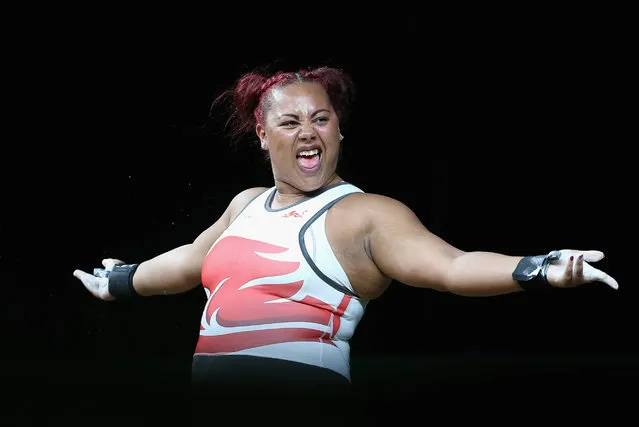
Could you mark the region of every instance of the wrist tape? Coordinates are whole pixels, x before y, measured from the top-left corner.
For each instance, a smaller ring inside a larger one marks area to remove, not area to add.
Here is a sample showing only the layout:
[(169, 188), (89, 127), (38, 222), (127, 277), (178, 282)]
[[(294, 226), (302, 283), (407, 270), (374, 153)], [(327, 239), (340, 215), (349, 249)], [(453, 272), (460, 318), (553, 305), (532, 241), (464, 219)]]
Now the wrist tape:
[(546, 273), (551, 262), (559, 259), (561, 255), (561, 251), (552, 251), (546, 255), (528, 256), (521, 259), (516, 268), (512, 274), (513, 279), (519, 282), (519, 285), (526, 290), (535, 290), (551, 288), (552, 287), (547, 281)]
[(108, 289), (110, 294), (117, 299), (125, 300), (126, 299), (132, 299), (139, 296), (133, 286), (133, 277), (139, 264), (120, 264), (115, 266), (108, 274)]

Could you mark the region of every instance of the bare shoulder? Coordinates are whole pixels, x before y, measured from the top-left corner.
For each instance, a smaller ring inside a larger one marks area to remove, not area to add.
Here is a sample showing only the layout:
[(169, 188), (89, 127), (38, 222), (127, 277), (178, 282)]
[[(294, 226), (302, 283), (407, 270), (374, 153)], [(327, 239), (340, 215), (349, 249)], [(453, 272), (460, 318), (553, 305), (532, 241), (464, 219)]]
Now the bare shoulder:
[(211, 246), (219, 237), (230, 224), (235, 217), (247, 206), (249, 202), (268, 189), (264, 187), (255, 187), (241, 191), (234, 196), (221, 216), (210, 226), (205, 230), (195, 239), (193, 246), (204, 253), (209, 250)]
[(264, 192), (269, 189), (266, 187), (253, 187), (243, 190), (233, 197), (229, 205), (230, 221), (234, 218), (254, 199)]
[(412, 227), (417, 226), (424, 227), (416, 215), (407, 205), (396, 199), (375, 193), (354, 193), (339, 201), (330, 209), (328, 215), (338, 231), (358, 241), (358, 237), (365, 238), (380, 230), (389, 230), (407, 226)]
[(380, 221), (385, 221), (391, 219), (395, 219), (401, 221), (408, 219), (415, 220), (417, 218), (413, 211), (404, 203), (396, 199), (383, 195), (372, 193), (354, 193), (340, 201), (336, 206), (340, 212), (349, 216), (355, 217), (369, 225), (373, 225)]
[(235, 195), (231, 202), (234, 207), (238, 207), (243, 208), (253, 199), (261, 194), (269, 188), (266, 187), (253, 187), (241, 191)]
[(339, 203), (350, 204), (350, 207), (364, 209), (368, 209), (372, 208), (377, 209), (391, 210), (396, 209), (409, 209), (405, 204), (398, 200), (384, 195), (373, 193), (354, 193), (345, 198)]

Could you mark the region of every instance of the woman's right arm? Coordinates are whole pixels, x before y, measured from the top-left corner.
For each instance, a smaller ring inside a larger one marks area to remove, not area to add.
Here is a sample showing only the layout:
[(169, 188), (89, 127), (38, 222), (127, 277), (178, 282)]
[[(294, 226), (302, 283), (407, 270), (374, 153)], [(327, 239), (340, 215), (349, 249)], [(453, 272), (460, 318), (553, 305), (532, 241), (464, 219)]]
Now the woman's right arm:
[(163, 253), (140, 263), (133, 277), (133, 286), (138, 295), (145, 296), (176, 294), (188, 291), (199, 285), (202, 265), (205, 257), (209, 249), (229, 225), (230, 221), (229, 208), (227, 208), (220, 218), (212, 225), (204, 231), (192, 242)]
[[(201, 283), (201, 271), (203, 262), (210, 248), (226, 229), (233, 220), (253, 198), (262, 193), (267, 188), (258, 187), (245, 190), (235, 196), (224, 212), (216, 222), (203, 232), (191, 243), (181, 246), (139, 263), (132, 280), (135, 291), (141, 296), (166, 295), (184, 292), (192, 289)], [(108, 278), (97, 277), (81, 270), (74, 270), (74, 276), (81, 280), (87, 289), (95, 296), (104, 300), (113, 300), (114, 298), (108, 291)], [(106, 270), (111, 270), (117, 264), (122, 264), (122, 261), (115, 259), (105, 259), (102, 263)]]

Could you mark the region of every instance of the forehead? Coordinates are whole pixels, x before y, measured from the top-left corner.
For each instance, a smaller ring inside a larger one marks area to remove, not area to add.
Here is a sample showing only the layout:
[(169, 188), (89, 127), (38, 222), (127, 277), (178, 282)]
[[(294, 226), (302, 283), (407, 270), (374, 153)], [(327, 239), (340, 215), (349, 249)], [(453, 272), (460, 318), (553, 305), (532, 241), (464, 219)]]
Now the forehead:
[(282, 87), (274, 88), (271, 94), (271, 112), (278, 114), (294, 113), (309, 114), (320, 108), (330, 108), (330, 100), (325, 90), (319, 83), (313, 82), (299, 82)]

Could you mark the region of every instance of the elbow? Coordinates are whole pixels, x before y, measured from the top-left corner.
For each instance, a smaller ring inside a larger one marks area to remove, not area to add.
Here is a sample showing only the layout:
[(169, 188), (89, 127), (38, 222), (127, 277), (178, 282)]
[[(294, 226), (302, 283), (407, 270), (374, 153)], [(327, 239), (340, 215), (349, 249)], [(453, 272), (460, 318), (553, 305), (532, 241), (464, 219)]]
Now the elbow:
[(438, 257), (434, 259), (427, 260), (411, 270), (405, 271), (407, 278), (406, 283), (412, 286), (431, 289), (440, 292), (457, 294), (464, 291), (460, 289), (460, 279), (463, 280), (462, 275), (459, 274), (460, 269), (458, 260), (465, 252), (457, 250), (453, 253), (446, 253), (444, 257)]
[(466, 253), (460, 250), (451, 258), (446, 267), (446, 271), (441, 280), (442, 284), (441, 286), (443, 291), (453, 294), (463, 296), (472, 296), (473, 293), (471, 289), (464, 285), (466, 278), (466, 273), (463, 263), (463, 255)]

